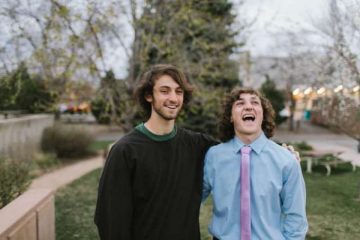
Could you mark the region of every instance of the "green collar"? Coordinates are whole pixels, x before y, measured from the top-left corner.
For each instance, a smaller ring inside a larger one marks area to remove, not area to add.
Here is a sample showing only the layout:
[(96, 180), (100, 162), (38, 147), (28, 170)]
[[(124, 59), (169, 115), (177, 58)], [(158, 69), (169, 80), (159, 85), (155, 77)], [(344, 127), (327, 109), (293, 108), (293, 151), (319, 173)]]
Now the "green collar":
[(135, 128), (139, 131), (147, 136), (151, 139), (155, 141), (166, 141), (171, 139), (176, 135), (177, 131), (177, 129), (175, 125), (174, 128), (170, 133), (163, 135), (158, 135), (151, 132), (145, 127), (144, 123), (142, 123), (138, 125)]

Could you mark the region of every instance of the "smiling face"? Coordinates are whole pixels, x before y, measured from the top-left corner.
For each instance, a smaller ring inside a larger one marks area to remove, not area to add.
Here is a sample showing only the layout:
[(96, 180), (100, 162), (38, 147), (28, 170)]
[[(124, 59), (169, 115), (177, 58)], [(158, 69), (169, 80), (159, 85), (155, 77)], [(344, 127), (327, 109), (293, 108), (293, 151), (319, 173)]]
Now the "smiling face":
[(235, 135), (244, 141), (246, 139), (251, 141), (257, 138), (261, 134), (262, 130), (261, 126), (263, 121), (263, 109), (260, 98), (257, 95), (248, 93), (241, 93), (238, 99), (233, 103), (231, 113), (231, 120), (234, 126)]
[(155, 82), (152, 95), (149, 95), (145, 97), (147, 101), (151, 103), (152, 107), (151, 118), (165, 120), (169, 121), (171, 120), (175, 120), (179, 113), (183, 105), (184, 95), (184, 91), (174, 79), (168, 75), (161, 75)]

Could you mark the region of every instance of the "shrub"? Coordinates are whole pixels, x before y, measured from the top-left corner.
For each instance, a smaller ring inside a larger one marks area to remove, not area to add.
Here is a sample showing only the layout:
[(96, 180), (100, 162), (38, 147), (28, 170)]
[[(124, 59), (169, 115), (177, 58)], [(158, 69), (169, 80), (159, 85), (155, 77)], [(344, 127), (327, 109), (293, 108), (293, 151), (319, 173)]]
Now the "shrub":
[(313, 150), (313, 147), (306, 142), (304, 141), (300, 141), (302, 142), (294, 143), (293, 143), (295, 148), (299, 150), (300, 151), (308, 151)]
[(0, 158), (0, 208), (4, 207), (4, 206), (10, 202), (18, 196), (23, 192), (24, 192), (30, 183), (29, 165), (23, 162), (16, 162), (11, 160), (7, 160)]
[(83, 128), (59, 124), (54, 125), (56, 126), (49, 127), (45, 129), (42, 136), (41, 145), (43, 151), (47, 153), (51, 152), (55, 153), (57, 157), (62, 158), (67, 158), (80, 157), (88, 155), (89, 153), (88, 149), (90, 144), (93, 142), (94, 136)]
[(37, 153), (34, 157), (33, 161), (39, 168), (46, 171), (48, 169), (50, 169), (59, 165), (59, 162), (55, 154), (53, 153)]
[(33, 178), (37, 177), (45, 173), (54, 169), (60, 165), (60, 162), (57, 157), (55, 153), (48, 153), (38, 152), (33, 155), (33, 156), (31, 168), (30, 172), (30, 176)]

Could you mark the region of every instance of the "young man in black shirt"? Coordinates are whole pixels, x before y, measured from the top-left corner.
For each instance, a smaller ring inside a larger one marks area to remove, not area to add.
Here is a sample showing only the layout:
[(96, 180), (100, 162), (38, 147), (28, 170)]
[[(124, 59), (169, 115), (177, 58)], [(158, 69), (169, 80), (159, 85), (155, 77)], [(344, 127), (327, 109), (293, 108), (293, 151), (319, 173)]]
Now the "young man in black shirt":
[(95, 220), (101, 240), (200, 240), (199, 221), (199, 212), (202, 190), (203, 164), (204, 156), (209, 147), (217, 143), (215, 140), (205, 135), (177, 127), (175, 121), (184, 104), (188, 103), (193, 89), (183, 72), (176, 67), (171, 65), (160, 64), (154, 66), (144, 74), (136, 92), (137, 99), (147, 115), (148, 119), (145, 123), (139, 125), (133, 130), (114, 144), (108, 156), (100, 181), (95, 216)]

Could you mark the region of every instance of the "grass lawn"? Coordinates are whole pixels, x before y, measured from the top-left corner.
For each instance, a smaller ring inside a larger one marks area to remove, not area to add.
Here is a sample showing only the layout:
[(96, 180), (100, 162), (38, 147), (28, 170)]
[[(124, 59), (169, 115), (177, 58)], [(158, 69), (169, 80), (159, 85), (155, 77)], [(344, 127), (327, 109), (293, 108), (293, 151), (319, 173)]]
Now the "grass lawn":
[[(304, 174), (307, 190), (307, 211), (309, 223), (308, 240), (349, 240), (360, 239), (360, 201), (355, 200), (358, 196), (360, 180), (360, 168), (355, 172), (351, 172), (351, 166), (345, 164), (332, 171), (331, 176), (327, 177), (325, 175), (326, 170), (321, 167), (314, 167), (312, 174)], [(56, 195), (56, 236), (57, 240), (70, 240), (74, 239), (93, 240), (98, 239), (96, 227), (93, 223), (93, 217), (97, 192), (97, 185), (101, 170), (98, 169), (79, 179), (70, 185), (59, 190)], [(207, 232), (207, 225), (210, 219), (211, 213), (211, 199), (202, 207), (200, 216), (202, 240), (207, 240), (211, 239)]]
[(111, 144), (115, 142), (110, 140), (105, 140), (101, 141), (95, 140), (97, 141), (92, 142), (89, 147), (88, 150), (91, 152), (96, 152), (103, 151)]
[(75, 181), (71, 184), (58, 190), (55, 197), (56, 217), (56, 239), (59, 240), (74, 240), (72, 239), (93, 240), (98, 239), (97, 230), (93, 223), (93, 219), (97, 194), (98, 180), (102, 169), (98, 169)]
[[(352, 172), (350, 164), (345, 164), (337, 167), (328, 178), (325, 175), (326, 171), (323, 167), (313, 168), (314, 173), (310, 174), (304, 173), (307, 191), (307, 214), (309, 223), (308, 240), (349, 240), (360, 239), (360, 201), (355, 199), (358, 198), (360, 189), (360, 169), (358, 168), (356, 172)], [(303, 169), (305, 169), (304, 164), (303, 165)]]

